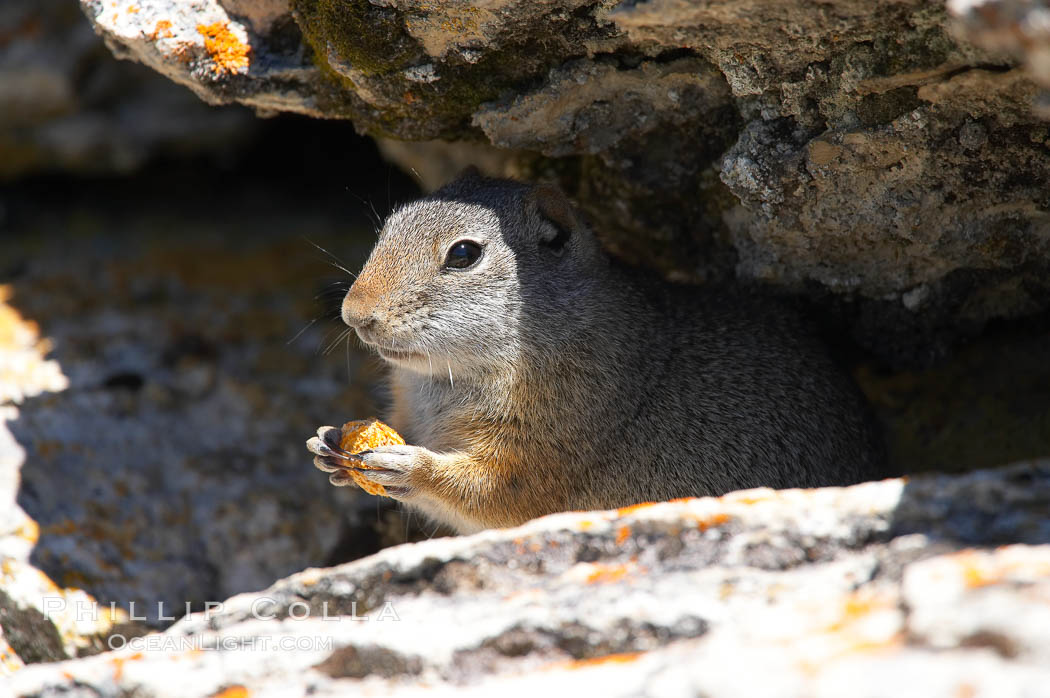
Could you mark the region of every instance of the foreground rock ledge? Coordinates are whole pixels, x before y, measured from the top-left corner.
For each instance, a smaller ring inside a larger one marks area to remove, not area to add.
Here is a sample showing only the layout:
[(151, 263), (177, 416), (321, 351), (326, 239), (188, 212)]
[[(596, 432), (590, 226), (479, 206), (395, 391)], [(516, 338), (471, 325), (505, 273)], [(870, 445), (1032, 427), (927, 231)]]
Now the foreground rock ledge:
[(984, 696), (1037, 695), (1050, 679), (1050, 460), (953, 477), (938, 476), (805, 491), (758, 490), (603, 512), (567, 513), (533, 521), (523, 527), (397, 547), (340, 567), (305, 570), (259, 593), (235, 596), (210, 616), (191, 615), (137, 647), (84, 659), (23, 669), (13, 677), (15, 692), (21, 695), (190, 696), (243, 687), (255, 695), (437, 694), (490, 696), (505, 693), (607, 695), (828, 696), (863, 695)]

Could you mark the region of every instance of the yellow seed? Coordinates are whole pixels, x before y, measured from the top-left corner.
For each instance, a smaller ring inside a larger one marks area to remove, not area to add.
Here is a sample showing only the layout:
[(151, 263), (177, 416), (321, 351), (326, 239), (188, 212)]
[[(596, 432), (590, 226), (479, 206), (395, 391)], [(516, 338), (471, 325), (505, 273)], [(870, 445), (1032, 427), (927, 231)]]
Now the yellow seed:
[[(340, 447), (345, 451), (351, 454), (359, 453), (369, 449), (387, 445), (404, 445), (405, 441), (397, 432), (374, 417), (369, 419), (349, 421), (341, 427)], [(382, 485), (370, 481), (361, 473), (351, 470), (349, 474), (356, 484), (369, 494), (381, 496), (387, 496), (385, 489)], [(359, 467), (368, 467), (360, 463)]]

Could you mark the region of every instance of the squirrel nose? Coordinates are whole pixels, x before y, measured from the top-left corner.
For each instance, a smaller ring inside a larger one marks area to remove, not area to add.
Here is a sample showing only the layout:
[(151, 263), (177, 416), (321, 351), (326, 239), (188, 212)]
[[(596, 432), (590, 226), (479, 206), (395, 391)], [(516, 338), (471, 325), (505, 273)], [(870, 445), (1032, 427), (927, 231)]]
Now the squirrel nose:
[(372, 312), (372, 304), (365, 299), (356, 282), (347, 293), (343, 301), (341, 309), (341, 317), (348, 326), (358, 330), (366, 330), (375, 324), (376, 320)]

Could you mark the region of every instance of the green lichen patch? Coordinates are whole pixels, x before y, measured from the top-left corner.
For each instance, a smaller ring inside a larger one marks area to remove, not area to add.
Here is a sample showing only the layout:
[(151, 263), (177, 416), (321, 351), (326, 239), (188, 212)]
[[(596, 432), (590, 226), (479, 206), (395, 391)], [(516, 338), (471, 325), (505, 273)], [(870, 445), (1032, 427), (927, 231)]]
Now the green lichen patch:
[[(467, 51), (454, 49), (441, 56), (429, 55), (420, 41), (408, 31), (409, 22), (419, 17), (394, 7), (380, 7), (363, 0), (293, 0), (296, 17), (317, 62), (333, 86), (322, 97), (326, 111), (353, 119), (358, 127), (373, 134), (409, 140), (444, 139), (451, 140), (477, 137), (470, 119), (480, 104), (527, 91), (542, 81), (550, 69), (571, 57), (586, 55), (586, 44), (605, 37), (613, 30), (583, 19), (594, 7), (586, 6), (571, 14), (555, 8), (527, 16), (524, 24), (505, 27)], [(425, 19), (426, 7), (411, 10)]]
[(366, 0), (293, 0), (293, 6), (303, 31), (319, 56), (326, 56), (329, 49), (364, 73), (378, 75), (389, 73), (422, 58), (424, 53), (419, 45), (406, 31), (402, 19), (394, 8), (374, 6)]

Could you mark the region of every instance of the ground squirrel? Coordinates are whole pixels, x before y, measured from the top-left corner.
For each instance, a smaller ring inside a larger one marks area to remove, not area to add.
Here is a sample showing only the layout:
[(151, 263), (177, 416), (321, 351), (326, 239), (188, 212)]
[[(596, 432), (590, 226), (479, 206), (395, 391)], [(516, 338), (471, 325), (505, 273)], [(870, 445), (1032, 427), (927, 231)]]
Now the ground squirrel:
[[(793, 312), (747, 292), (674, 285), (611, 259), (562, 193), (551, 187), (485, 178), (471, 171), (432, 195), (398, 209), (386, 221), (373, 252), (342, 303), (342, 318), (391, 366), (393, 405), (387, 421), (413, 445), (380, 447), (361, 454), (368, 478), (385, 486), (390, 495), (461, 532), (516, 525), (537, 516), (565, 510), (599, 509), (762, 486), (782, 488), (845, 484), (882, 476), (882, 449), (861, 394)], [(308, 444), (318, 468), (334, 474), (362, 463), (338, 452), (339, 430), (324, 426)]]

